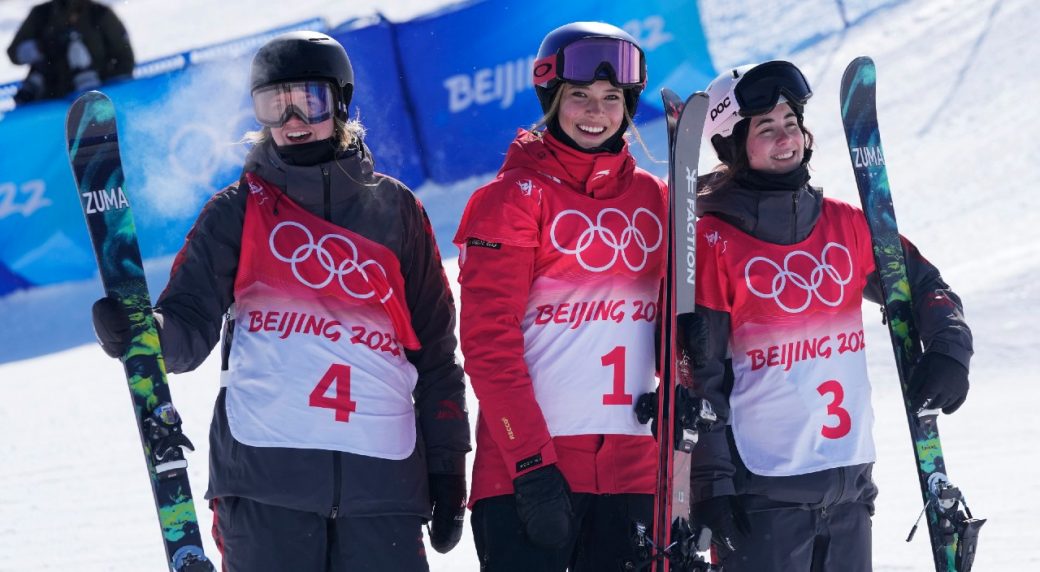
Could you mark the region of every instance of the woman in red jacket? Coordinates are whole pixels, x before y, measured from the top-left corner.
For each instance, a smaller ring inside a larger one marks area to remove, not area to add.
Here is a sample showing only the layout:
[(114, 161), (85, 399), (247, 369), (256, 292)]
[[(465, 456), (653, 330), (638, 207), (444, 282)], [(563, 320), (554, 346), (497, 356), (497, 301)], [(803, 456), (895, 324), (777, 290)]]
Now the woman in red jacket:
[(630, 538), (632, 521), (651, 522), (657, 448), (649, 428), (636, 420), (634, 398), (655, 389), (654, 331), (665, 252), (666, 183), (637, 167), (624, 138), (647, 78), (643, 52), (629, 34), (606, 23), (577, 22), (556, 29), (543, 39), (532, 74), (544, 115), (538, 130), (519, 131), (496, 178), (476, 191), (469, 201), (454, 241), (460, 246), (461, 332), (465, 365), (480, 405), (471, 502), (474, 537), (483, 570), (609, 570), (636, 560)]

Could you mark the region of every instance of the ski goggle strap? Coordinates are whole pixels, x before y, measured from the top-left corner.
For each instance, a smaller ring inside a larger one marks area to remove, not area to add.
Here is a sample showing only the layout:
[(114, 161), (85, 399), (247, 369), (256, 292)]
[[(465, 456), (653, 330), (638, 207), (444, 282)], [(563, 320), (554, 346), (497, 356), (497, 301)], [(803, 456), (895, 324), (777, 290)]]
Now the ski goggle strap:
[(754, 67), (743, 76), (734, 87), (734, 94), (741, 117), (749, 117), (767, 113), (775, 107), (782, 95), (790, 102), (803, 106), (812, 95), (812, 91), (808, 82), (800, 70), (791, 63), (784, 61), (770, 61)]
[(581, 84), (589, 84), (601, 79), (609, 79), (614, 86), (623, 88), (644, 85), (646, 80), (646, 69), (643, 52), (637, 45), (621, 39), (600, 37), (590, 37), (569, 44), (558, 52), (535, 61), (533, 72), (533, 83), (541, 88), (550, 87), (560, 81)]
[(273, 84), (259, 88), (253, 92), (254, 113), (258, 122), (269, 127), (282, 127), (294, 114), (308, 124), (322, 123), (332, 117), (335, 111), (335, 102), (331, 86), (327, 81), (302, 81)]

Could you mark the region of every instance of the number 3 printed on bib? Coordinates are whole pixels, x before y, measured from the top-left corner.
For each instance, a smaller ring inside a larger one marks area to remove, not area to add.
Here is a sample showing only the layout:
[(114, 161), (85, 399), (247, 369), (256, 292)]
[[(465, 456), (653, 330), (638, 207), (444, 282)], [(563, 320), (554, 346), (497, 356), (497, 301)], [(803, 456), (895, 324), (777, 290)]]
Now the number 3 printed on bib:
[(843, 387), (839, 381), (835, 380), (828, 380), (817, 387), (817, 391), (821, 396), (825, 396), (829, 394), (834, 395), (831, 401), (827, 406), (827, 415), (837, 417), (837, 425), (824, 425), (821, 429), (821, 433), (825, 438), (832, 439), (839, 439), (846, 436), (850, 431), (852, 427), (852, 421), (848, 410), (841, 406), (845, 396)]

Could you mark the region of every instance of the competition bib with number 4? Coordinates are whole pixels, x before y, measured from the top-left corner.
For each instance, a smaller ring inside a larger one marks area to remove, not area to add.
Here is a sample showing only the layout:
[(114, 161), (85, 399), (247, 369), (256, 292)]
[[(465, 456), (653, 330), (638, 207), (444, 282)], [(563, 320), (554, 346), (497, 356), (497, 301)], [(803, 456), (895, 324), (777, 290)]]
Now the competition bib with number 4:
[(404, 298), (404, 283), (396, 257), (388, 248), (308, 213), (263, 180), (250, 174), (240, 264), (235, 286), (235, 334), (225, 379), (227, 411), (231, 431), (237, 441), (254, 446), (337, 450), (399, 461), (412, 453), (416, 439), (412, 393), (418, 376), (403, 350), (419, 348)]

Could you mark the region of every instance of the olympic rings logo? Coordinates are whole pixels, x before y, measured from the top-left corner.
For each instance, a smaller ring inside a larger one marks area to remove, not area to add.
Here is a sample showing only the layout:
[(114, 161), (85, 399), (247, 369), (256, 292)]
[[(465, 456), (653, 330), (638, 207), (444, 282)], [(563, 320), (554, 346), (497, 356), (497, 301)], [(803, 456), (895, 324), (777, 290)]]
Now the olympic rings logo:
[[(852, 279), (853, 268), (851, 255), (846, 247), (829, 241), (823, 249), (819, 260), (811, 254), (803, 251), (792, 251), (785, 256), (782, 267), (768, 258), (757, 256), (749, 260), (745, 268), (745, 278), (749, 291), (761, 298), (773, 299), (781, 309), (789, 313), (798, 313), (808, 308), (814, 296), (825, 305), (835, 308), (843, 302), (844, 288)], [(753, 266), (759, 263), (765, 263), (775, 274), (771, 281), (771, 288), (769, 292), (761, 292), (752, 283)], [(781, 296), (785, 291), (788, 284), (805, 292), (805, 300), (799, 307), (790, 307), (781, 300)], [(806, 258), (814, 266), (807, 277), (791, 270), (791, 261), (801, 257)], [(820, 291), (826, 277), (839, 287), (836, 300), (830, 300)], [(838, 259), (837, 263), (845, 262), (848, 272), (845, 276), (830, 262), (828, 256), (830, 252), (844, 253), (844, 259)]]
[[(357, 299), (367, 299), (376, 295), (375, 287), (371, 283), (365, 269), (370, 266), (382, 273), (386, 277), (386, 270), (374, 260), (359, 262), (359, 254), (356, 246), (349, 238), (336, 234), (326, 234), (315, 243), (314, 237), (308, 228), (298, 222), (287, 221), (276, 225), (269, 236), (269, 246), (273, 255), (279, 260), (290, 264), (294, 275), (302, 284), (314, 289), (322, 289), (336, 279), (344, 292)], [(306, 236), (307, 241), (299, 246), (288, 256), (279, 252), (275, 244), (275, 239), (280, 230), (287, 227), (299, 228)], [(313, 282), (301, 275), (299, 265), (308, 261), (312, 254), (329, 275), (319, 282)], [(337, 264), (334, 255), (324, 246), (331, 241), (339, 242), (349, 250), (349, 255)], [(345, 278), (356, 272), (371, 290), (367, 292), (356, 292), (346, 284)], [(394, 293), (391, 287), (379, 301), (385, 304)]]
[[(664, 236), (663, 227), (660, 220), (647, 208), (637, 208), (630, 220), (624, 211), (614, 208), (606, 208), (599, 213), (594, 224), (589, 216), (577, 210), (571, 209), (561, 211), (555, 218), (550, 228), (550, 237), (554, 246), (562, 253), (574, 255), (581, 266), (591, 272), (602, 272), (612, 267), (620, 256), (627, 267), (634, 272), (644, 268), (652, 252), (656, 251), (661, 244)], [(571, 215), (579, 217), (586, 227), (576, 239), (574, 249), (561, 245), (557, 233), (559, 223), (566, 217)], [(610, 260), (604, 264), (594, 266), (586, 261), (583, 255), (593, 246), (597, 239), (606, 247), (613, 250)], [(656, 227), (655, 237), (652, 243), (637, 226), (641, 215)], [(624, 226), (619, 236), (610, 228), (604, 224), (606, 217), (618, 217)], [(630, 261), (629, 246), (634, 244), (641, 253), (637, 262)]]

